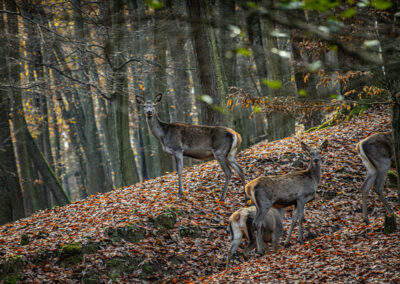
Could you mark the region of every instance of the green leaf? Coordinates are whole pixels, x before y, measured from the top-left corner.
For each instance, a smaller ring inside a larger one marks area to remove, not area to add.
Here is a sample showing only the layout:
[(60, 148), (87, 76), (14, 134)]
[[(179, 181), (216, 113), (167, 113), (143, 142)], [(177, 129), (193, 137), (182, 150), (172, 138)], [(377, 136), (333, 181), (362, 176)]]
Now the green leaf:
[(212, 104), (213, 103), (213, 99), (208, 95), (201, 95), (199, 98), (199, 100), (208, 104)]
[(338, 0), (305, 0), (304, 3), (304, 9), (312, 10), (322, 12), (326, 12), (328, 9), (337, 7), (340, 3), (340, 1)]
[(236, 53), (243, 55), (247, 57), (251, 55), (251, 53), (248, 49), (244, 48), (238, 48), (234, 51), (236, 51)]
[(336, 52), (338, 51), (338, 46), (336, 45), (330, 45), (328, 46), (330, 50), (332, 50)]
[(256, 3), (252, 1), (248, 1), (247, 4), (247, 6), (253, 8), (257, 9), (259, 7)]
[(145, 0), (146, 4), (151, 8), (155, 9), (159, 9), (164, 7), (164, 4), (161, 2), (157, 0)]
[(281, 88), (282, 84), (282, 82), (278, 80), (272, 80), (262, 79), (262, 83), (269, 87), (269, 88), (273, 89), (277, 89)]
[(298, 95), (302, 97), (307, 97), (308, 96), (306, 91), (304, 89), (300, 89), (298, 92)]
[(256, 113), (259, 113), (261, 111), (261, 107), (257, 105), (253, 107), (253, 111)]
[(341, 13), (341, 16), (345, 18), (350, 18), (356, 15), (357, 12), (356, 11), (354, 8), (349, 8), (351, 9), (348, 9), (345, 11)]
[(392, 5), (392, 3), (388, 1), (384, 0), (372, 0), (371, 3), (376, 9), (380, 10), (384, 10), (390, 8)]
[(309, 65), (309, 69), (312, 73), (313, 72), (321, 68), (322, 66), (322, 62), (319, 60), (313, 62)]

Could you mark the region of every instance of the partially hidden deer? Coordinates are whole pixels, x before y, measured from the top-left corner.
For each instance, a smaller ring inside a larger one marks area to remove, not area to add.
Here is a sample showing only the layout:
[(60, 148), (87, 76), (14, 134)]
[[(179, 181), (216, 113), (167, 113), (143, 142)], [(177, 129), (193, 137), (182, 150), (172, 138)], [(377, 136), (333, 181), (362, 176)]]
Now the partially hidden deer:
[(383, 192), (384, 183), (389, 169), (394, 162), (394, 154), (392, 138), (392, 131), (387, 132), (377, 133), (366, 138), (357, 143), (356, 149), (363, 163), (367, 169), (367, 176), (361, 188), (362, 192), (362, 206), (363, 220), (368, 224), (370, 223), (367, 210), (367, 199), (370, 190), (372, 186), (385, 207), (389, 215), (394, 212), (388, 202), (385, 198)]
[(183, 156), (191, 157), (195, 159), (204, 160), (214, 158), (218, 161), (225, 174), (225, 184), (220, 199), (222, 202), (225, 198), (232, 172), (231, 167), (239, 175), (244, 187), (245, 183), (244, 172), (237, 162), (235, 158), (236, 153), (242, 141), (240, 134), (227, 127), (221, 126), (213, 126), (195, 125), (178, 122), (169, 123), (161, 121), (158, 116), (156, 110), (156, 105), (162, 100), (162, 94), (157, 94), (153, 100), (146, 100), (142, 97), (136, 95), (136, 102), (140, 105), (144, 106), (144, 110), (148, 126), (153, 134), (161, 144), (164, 151), (172, 155), (174, 158), (178, 174), (179, 188), (178, 194), (179, 198), (183, 195), (182, 182)]
[(328, 147), (328, 140), (324, 140), (319, 147), (314, 147), (310, 149), (305, 143), (301, 142), (301, 147), (308, 155), (310, 159), (307, 169), (283, 175), (267, 176), (262, 176), (253, 180), (246, 185), (245, 190), (247, 195), (257, 207), (257, 214), (254, 222), (257, 232), (256, 236), (257, 250), (258, 254), (263, 254), (265, 250), (265, 246), (262, 240), (262, 224), (266, 215), (272, 207), (279, 208), (283, 208), (293, 205), (297, 208), (294, 213), (288, 235), (284, 243), (286, 247), (290, 242), (290, 237), (297, 220), (299, 221), (298, 241), (303, 245), (303, 229), (302, 225), (304, 217), (304, 210), (305, 204), (313, 200), (315, 197), (316, 190), (321, 178), (321, 153)]
[[(231, 246), (229, 250), (226, 265), (228, 266), (232, 257), (238, 248), (243, 239), (247, 239), (247, 244), (243, 255), (247, 258), (248, 254), (256, 247), (255, 234), (255, 228), (253, 222), (255, 218), (257, 210), (256, 206), (252, 206), (239, 209), (230, 216), (227, 230), (230, 236)], [(279, 209), (271, 208), (266, 215), (262, 223), (262, 234), (264, 243), (271, 243), (274, 252), (278, 251), (279, 247), (279, 241), (283, 234), (283, 230), (282, 217), (283, 209)]]

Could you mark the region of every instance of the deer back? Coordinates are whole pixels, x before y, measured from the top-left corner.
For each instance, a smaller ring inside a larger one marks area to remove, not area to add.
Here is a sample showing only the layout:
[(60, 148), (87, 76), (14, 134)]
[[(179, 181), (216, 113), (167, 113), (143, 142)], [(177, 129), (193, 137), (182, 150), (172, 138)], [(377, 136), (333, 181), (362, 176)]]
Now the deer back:
[(314, 177), (310, 170), (304, 170), (284, 175), (272, 176), (263, 176), (256, 179), (246, 185), (246, 193), (255, 204), (257, 207), (257, 191), (263, 191), (266, 196), (274, 205), (274, 207), (281, 208), (296, 204), (296, 200), (301, 196), (308, 196), (311, 198), (314, 194), (319, 181), (317, 177)]
[(228, 128), (220, 126), (212, 126), (194, 125), (182, 123), (170, 123), (162, 142), (165, 146), (175, 148), (182, 148), (184, 156), (189, 156), (198, 159), (207, 159), (213, 157), (213, 152), (228, 153), (232, 147), (235, 140), (237, 141), (235, 147), (237, 148), (241, 141), (240, 135)]
[(390, 130), (389, 132), (377, 133), (366, 138), (362, 140), (357, 144), (356, 149), (360, 156), (368, 159), (372, 164), (375, 169), (378, 165), (377, 164), (380, 159), (388, 159), (393, 160), (394, 155), (393, 152), (393, 148), (392, 135)]

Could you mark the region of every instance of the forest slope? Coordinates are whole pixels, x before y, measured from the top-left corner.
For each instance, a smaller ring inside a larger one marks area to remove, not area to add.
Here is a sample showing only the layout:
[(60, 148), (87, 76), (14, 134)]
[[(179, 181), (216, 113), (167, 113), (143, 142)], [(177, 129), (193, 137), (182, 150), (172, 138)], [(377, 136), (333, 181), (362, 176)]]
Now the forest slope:
[[(383, 234), (382, 229), (384, 211), (375, 194), (371, 194), (371, 225), (365, 226), (361, 219), (360, 188), (365, 174), (365, 170), (355, 152), (355, 143), (370, 134), (390, 129), (390, 112), (388, 108), (377, 107), (367, 111), (360, 117), (333, 127), (295, 137), (291, 137), (270, 143), (262, 142), (238, 154), (238, 160), (245, 170), (247, 181), (264, 174), (282, 174), (306, 167), (306, 160), (300, 149), (299, 140), (317, 144), (325, 138), (329, 139), (330, 145), (323, 157), (321, 184), (317, 190), (316, 199), (305, 207), (305, 244), (302, 248), (296, 241), (297, 230), (292, 236), (290, 249), (281, 247), (278, 253), (257, 257), (254, 253), (246, 263), (240, 256), (236, 258), (232, 267), (226, 270), (224, 260), (229, 244), (229, 239), (224, 228), (231, 213), (244, 205), (243, 188), (237, 175), (233, 175), (225, 204), (217, 201), (224, 184), (224, 175), (215, 161), (183, 169), (185, 198), (180, 200), (175, 197), (178, 189), (176, 172), (138, 184), (96, 195), (70, 205), (36, 213), (32, 216), (0, 227), (0, 279), (12, 279), (35, 283), (46, 281), (100, 283), (117, 279), (122, 282), (149, 280), (164, 282), (201, 281), (221, 282), (242, 280), (267, 281), (287, 280), (332, 281), (368, 280), (373, 281), (400, 281), (400, 259), (399, 232), (389, 235)], [(385, 188), (385, 194), (394, 207), (396, 199), (395, 190)], [(292, 210), (288, 210), (284, 223), (287, 230)]]

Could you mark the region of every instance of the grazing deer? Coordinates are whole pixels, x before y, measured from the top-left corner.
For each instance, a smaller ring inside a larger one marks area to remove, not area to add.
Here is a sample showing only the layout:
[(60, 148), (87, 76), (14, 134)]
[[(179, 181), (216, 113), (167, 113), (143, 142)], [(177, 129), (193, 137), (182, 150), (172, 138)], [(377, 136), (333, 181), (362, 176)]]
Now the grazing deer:
[(328, 140), (326, 140), (318, 147), (314, 147), (311, 149), (301, 141), (302, 150), (309, 154), (310, 160), (307, 170), (298, 171), (284, 175), (274, 176), (263, 176), (255, 179), (246, 185), (245, 190), (247, 195), (257, 207), (257, 214), (254, 222), (257, 232), (256, 236), (257, 246), (257, 250), (260, 255), (266, 250), (262, 240), (262, 223), (266, 215), (269, 211), (271, 207), (282, 208), (292, 205), (296, 205), (296, 210), (294, 214), (287, 238), (285, 241), (285, 246), (289, 245), (291, 233), (298, 219), (299, 221), (298, 241), (303, 244), (302, 236), (303, 232), (302, 226), (304, 215), (304, 210), (305, 204), (311, 201), (315, 198), (316, 189), (320, 181), (321, 174), (320, 167), (320, 163), (321, 152), (327, 148)]
[(386, 176), (391, 165), (394, 161), (394, 155), (391, 130), (388, 132), (378, 133), (370, 136), (360, 141), (356, 146), (356, 150), (361, 158), (367, 170), (367, 176), (362, 186), (362, 205), (363, 219), (369, 225), (369, 221), (367, 209), (367, 197), (372, 186), (385, 206), (388, 213), (392, 215), (393, 211), (383, 194), (383, 188)]
[[(255, 248), (256, 244), (255, 239), (255, 229), (253, 223), (256, 215), (257, 209), (255, 206), (245, 208), (241, 208), (232, 214), (229, 219), (229, 225), (227, 226), (227, 230), (230, 236), (231, 246), (228, 254), (226, 266), (228, 266), (233, 254), (235, 253), (243, 238), (247, 239), (247, 245), (244, 252), (244, 256), (247, 257), (251, 250)], [(271, 242), (274, 253), (279, 249), (279, 240), (283, 234), (282, 213), (280, 209), (271, 208), (266, 215), (262, 223), (262, 231), (264, 243)]]
[(136, 101), (139, 105), (143, 105), (147, 119), (147, 123), (151, 131), (161, 144), (164, 151), (174, 156), (179, 182), (179, 188), (178, 195), (180, 198), (183, 194), (182, 187), (182, 178), (183, 156), (186, 156), (197, 159), (204, 160), (214, 157), (219, 163), (225, 174), (225, 184), (220, 200), (224, 200), (232, 172), (231, 167), (238, 173), (244, 186), (245, 180), (243, 171), (235, 159), (236, 152), (240, 145), (242, 140), (240, 134), (227, 127), (219, 126), (209, 126), (195, 125), (176, 122), (172, 123), (162, 122), (158, 117), (155, 106), (162, 100), (162, 94), (157, 94), (153, 101), (149, 100), (147, 101), (142, 97), (136, 95)]

